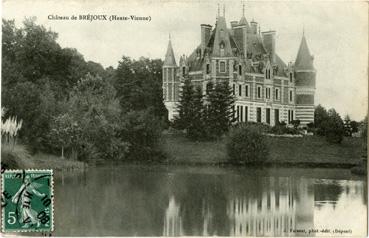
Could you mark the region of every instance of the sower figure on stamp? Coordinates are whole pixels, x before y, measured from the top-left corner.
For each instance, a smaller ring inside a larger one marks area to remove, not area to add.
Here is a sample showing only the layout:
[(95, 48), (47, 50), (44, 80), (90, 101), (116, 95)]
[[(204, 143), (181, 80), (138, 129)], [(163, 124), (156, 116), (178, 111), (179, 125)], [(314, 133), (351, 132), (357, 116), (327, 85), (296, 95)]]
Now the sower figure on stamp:
[(40, 226), (40, 222), (37, 218), (37, 212), (31, 208), (31, 202), (33, 195), (34, 194), (40, 197), (45, 196), (45, 194), (41, 193), (35, 189), (38, 188), (43, 185), (33, 182), (31, 182), (31, 179), (29, 175), (26, 175), (25, 178), (24, 182), (20, 187), (17, 193), (16, 193), (12, 199), (13, 203), (17, 204), (19, 211), (21, 215), (19, 219), (20, 224), (24, 223), (24, 228), (28, 227), (33, 224), (37, 224), (37, 228), (38, 227)]

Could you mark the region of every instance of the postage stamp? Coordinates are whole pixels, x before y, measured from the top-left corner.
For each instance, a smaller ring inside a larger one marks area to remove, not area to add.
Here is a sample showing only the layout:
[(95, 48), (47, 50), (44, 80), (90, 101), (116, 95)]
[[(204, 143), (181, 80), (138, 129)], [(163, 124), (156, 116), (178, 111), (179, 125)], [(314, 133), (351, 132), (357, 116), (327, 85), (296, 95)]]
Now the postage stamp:
[(2, 175), (2, 232), (53, 232), (53, 227), (53, 170), (5, 170)]

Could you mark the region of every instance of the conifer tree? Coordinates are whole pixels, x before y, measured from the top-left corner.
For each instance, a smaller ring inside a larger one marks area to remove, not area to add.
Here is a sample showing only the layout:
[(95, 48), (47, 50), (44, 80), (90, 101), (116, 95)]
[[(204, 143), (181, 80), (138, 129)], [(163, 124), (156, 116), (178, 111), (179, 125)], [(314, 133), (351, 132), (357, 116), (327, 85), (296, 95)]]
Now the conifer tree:
[(205, 108), (204, 104), (202, 91), (200, 87), (197, 87), (193, 95), (192, 100), (192, 111), (193, 115), (191, 119), (190, 118), (190, 123), (188, 129), (188, 137), (194, 140), (197, 140), (202, 139), (206, 137), (206, 133), (204, 119), (204, 112)]
[(227, 82), (221, 82), (212, 87), (212, 85), (208, 86), (208, 91), (207, 104), (208, 102), (206, 113), (206, 121), (208, 136), (211, 138), (215, 138), (220, 136), (227, 132), (228, 132), (229, 128), (234, 120), (233, 112), (234, 98), (232, 92), (232, 90)]
[(179, 115), (174, 118), (174, 127), (178, 129), (188, 129), (192, 119), (193, 115), (193, 110), (192, 99), (194, 95), (194, 90), (192, 85), (189, 79), (185, 79), (184, 83), (181, 89), (180, 98), (179, 102), (177, 105), (178, 110), (178, 114)]

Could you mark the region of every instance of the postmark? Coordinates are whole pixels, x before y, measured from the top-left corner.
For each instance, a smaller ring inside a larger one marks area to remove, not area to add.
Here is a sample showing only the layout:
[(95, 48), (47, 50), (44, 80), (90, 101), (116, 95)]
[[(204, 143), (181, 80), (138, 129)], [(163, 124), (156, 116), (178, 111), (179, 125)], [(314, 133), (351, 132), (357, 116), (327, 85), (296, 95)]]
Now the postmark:
[(4, 170), (2, 174), (2, 232), (53, 232), (53, 208), (53, 170)]

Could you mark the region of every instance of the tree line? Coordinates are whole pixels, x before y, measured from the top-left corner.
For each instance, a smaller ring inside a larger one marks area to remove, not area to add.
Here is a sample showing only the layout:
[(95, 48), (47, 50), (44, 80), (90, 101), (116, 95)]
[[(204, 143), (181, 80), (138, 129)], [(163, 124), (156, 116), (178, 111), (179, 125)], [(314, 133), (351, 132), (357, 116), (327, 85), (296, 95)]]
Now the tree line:
[(14, 20), (2, 20), (2, 106), (6, 108), (5, 117), (16, 117), (23, 120), (23, 125), (19, 133), (19, 139), (33, 151), (46, 151), (84, 160), (92, 158), (113, 159), (128, 159), (132, 158), (149, 159), (161, 155), (157, 145), (161, 131), (166, 124), (167, 113), (162, 100), (161, 80), (162, 76), (162, 60), (141, 58), (137, 61), (123, 55), (116, 69), (112, 67), (104, 68), (98, 63), (87, 61), (76, 49), (68, 48), (63, 48), (56, 42), (58, 34), (36, 23), (35, 18), (25, 19), (21, 27), (16, 27)]

